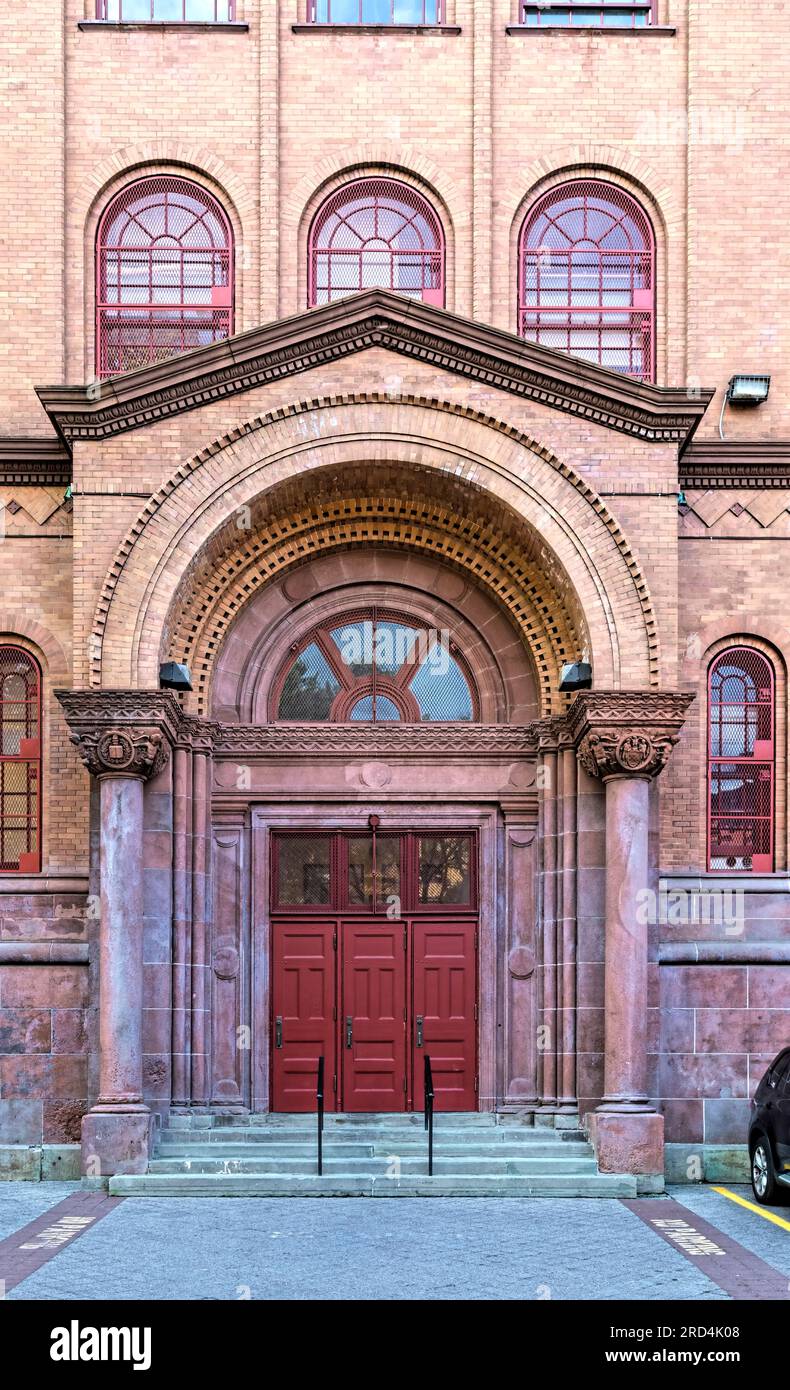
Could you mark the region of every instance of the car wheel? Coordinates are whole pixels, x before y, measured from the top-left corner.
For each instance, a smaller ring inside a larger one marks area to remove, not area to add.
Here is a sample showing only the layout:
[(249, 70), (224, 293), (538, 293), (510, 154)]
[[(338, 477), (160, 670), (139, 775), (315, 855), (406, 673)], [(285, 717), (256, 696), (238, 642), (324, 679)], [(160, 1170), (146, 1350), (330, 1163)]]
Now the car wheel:
[(761, 1136), (757, 1140), (752, 1151), (751, 1160), (751, 1181), (754, 1194), (758, 1202), (762, 1204), (775, 1204), (779, 1200), (778, 1189), (770, 1143), (765, 1137)]

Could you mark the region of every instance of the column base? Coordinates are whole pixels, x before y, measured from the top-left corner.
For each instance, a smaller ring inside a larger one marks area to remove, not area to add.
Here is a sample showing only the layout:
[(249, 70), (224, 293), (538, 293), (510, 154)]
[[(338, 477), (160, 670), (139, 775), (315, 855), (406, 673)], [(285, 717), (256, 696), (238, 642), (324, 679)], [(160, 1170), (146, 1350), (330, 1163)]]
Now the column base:
[(146, 1174), (152, 1146), (154, 1117), (148, 1110), (133, 1112), (90, 1112), (83, 1117), (81, 1132), (81, 1163), (83, 1176), (93, 1178), (103, 1178), (118, 1174)]
[(594, 1147), (599, 1170), (606, 1173), (628, 1173), (640, 1175), (664, 1175), (664, 1117), (656, 1112), (617, 1112), (595, 1111), (588, 1114), (587, 1119), (590, 1137)]

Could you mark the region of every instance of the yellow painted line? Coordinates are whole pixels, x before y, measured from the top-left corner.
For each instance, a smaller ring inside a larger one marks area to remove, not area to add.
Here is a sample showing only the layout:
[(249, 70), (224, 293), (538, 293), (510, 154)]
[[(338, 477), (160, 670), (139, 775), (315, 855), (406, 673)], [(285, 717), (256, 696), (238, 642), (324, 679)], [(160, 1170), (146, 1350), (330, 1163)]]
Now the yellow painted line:
[(765, 1208), (751, 1202), (723, 1187), (714, 1186), (713, 1190), (726, 1197), (737, 1204), (755, 1213), (785, 1230), (790, 1231), (790, 1221), (783, 1219)]

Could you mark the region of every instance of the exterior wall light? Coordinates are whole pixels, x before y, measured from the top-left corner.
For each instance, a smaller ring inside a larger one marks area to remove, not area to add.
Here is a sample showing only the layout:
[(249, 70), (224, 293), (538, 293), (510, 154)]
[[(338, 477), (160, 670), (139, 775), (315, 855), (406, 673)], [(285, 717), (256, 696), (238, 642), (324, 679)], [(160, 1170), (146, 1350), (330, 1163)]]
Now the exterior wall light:
[(562, 665), (559, 689), (561, 693), (588, 689), (592, 687), (592, 666), (588, 663), (580, 662)]
[(735, 375), (730, 379), (727, 390), (727, 401), (731, 404), (754, 405), (760, 404), (766, 400), (769, 393), (771, 379), (769, 375)]
[(179, 691), (192, 691), (192, 685), (189, 669), (186, 664), (174, 662), (165, 662), (160, 665), (159, 672), (159, 685), (161, 689), (171, 689)]

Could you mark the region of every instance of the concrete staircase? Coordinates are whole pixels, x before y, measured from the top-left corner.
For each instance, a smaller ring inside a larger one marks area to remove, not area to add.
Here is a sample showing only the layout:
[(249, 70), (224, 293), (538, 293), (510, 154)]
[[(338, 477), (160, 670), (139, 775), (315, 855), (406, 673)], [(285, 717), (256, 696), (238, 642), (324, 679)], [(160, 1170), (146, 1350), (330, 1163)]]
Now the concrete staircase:
[(126, 1196), (368, 1196), (383, 1197), (458, 1196), (636, 1197), (638, 1180), (630, 1175), (599, 1174), (592, 1148), (579, 1129), (537, 1126), (512, 1116), (441, 1113), (434, 1120), (434, 1176), (427, 1174), (427, 1138), (421, 1114), (375, 1115), (328, 1115), (325, 1120), (323, 1177), (316, 1172), (316, 1121), (313, 1115), (256, 1115), (248, 1118), (204, 1116), (172, 1117), (170, 1126), (161, 1131), (147, 1174), (111, 1177), (109, 1193)]

